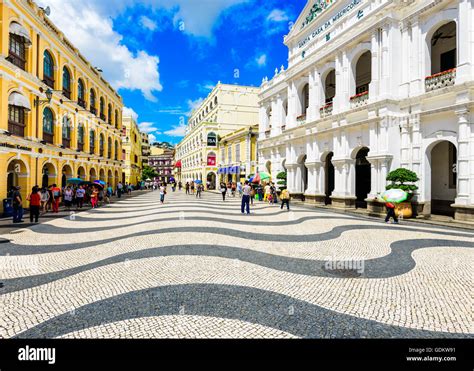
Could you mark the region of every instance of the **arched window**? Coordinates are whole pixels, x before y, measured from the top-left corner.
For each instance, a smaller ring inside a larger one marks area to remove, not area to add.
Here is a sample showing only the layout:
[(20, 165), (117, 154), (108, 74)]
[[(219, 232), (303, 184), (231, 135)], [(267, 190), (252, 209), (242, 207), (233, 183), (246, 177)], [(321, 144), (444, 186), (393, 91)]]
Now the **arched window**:
[(43, 112), (43, 140), (47, 142), (48, 143), (53, 143), (54, 135), (54, 115), (50, 108), (45, 108)]
[(110, 103), (108, 106), (108, 122), (111, 126), (113, 124), (112, 119), (113, 121), (112, 106)]
[(95, 132), (94, 130), (90, 130), (89, 135), (89, 140), (90, 154), (94, 154), (95, 152)]
[(115, 141), (115, 145), (114, 158), (116, 160), (118, 160), (118, 157), (119, 145), (118, 141)]
[(43, 82), (47, 85), (53, 89), (54, 89), (54, 85), (55, 81), (54, 76), (54, 63), (53, 59), (51, 55), (48, 51), (44, 52), (43, 73)]
[(28, 45), (31, 45), (30, 37), (28, 32), (23, 26), (16, 22), (11, 22), (9, 30), (9, 55), (6, 59), (22, 70), (26, 70), (27, 48)]
[(83, 151), (84, 141), (84, 128), (83, 124), (79, 124), (78, 131), (78, 149), (79, 151)]
[(90, 91), (90, 112), (94, 114), (97, 114), (96, 103), (96, 97), (95, 92), (92, 88)]
[(118, 128), (119, 128), (119, 114), (117, 109), (115, 112), (115, 127)]
[(104, 143), (105, 145), (104, 140), (105, 142), (104, 138), (104, 135), (102, 134), (100, 134), (99, 152), (99, 153), (101, 157), (104, 157)]
[(71, 121), (69, 117), (64, 115), (63, 119), (62, 128), (62, 138), (63, 146), (67, 148), (71, 147), (70, 146), (71, 134)]
[(71, 98), (71, 76), (69, 71), (67, 67), (63, 67), (63, 95), (69, 99)]
[(78, 86), (78, 103), (81, 107), (85, 108), (86, 107), (85, 96), (85, 90), (84, 83), (82, 79), (79, 79)]
[(111, 159), (112, 159), (112, 140), (109, 136), (108, 141), (108, 158)]
[(105, 113), (105, 102), (103, 97), (101, 97), (100, 100), (100, 118), (104, 121), (106, 120)]

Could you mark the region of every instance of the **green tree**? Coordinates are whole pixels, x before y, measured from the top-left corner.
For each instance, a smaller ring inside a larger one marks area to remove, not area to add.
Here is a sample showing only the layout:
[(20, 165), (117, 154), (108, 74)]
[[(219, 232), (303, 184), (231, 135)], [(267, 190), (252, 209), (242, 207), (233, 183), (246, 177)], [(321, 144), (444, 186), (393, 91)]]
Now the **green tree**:
[(158, 176), (158, 174), (155, 169), (149, 166), (144, 166), (141, 177), (142, 181), (146, 181), (146, 179), (153, 179)]

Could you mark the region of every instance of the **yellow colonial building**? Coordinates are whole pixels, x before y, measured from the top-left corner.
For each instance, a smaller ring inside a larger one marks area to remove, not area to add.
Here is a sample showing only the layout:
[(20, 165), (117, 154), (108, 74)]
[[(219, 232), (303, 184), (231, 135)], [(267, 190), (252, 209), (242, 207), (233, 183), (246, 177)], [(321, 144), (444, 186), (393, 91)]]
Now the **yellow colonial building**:
[(255, 174), (258, 165), (257, 156), (258, 124), (250, 127), (244, 127), (222, 137), (219, 143), (219, 150), (220, 154), (218, 162), (218, 169), (219, 181), (228, 182), (244, 182), (251, 175)]
[(124, 116), (123, 119), (122, 141), (124, 166), (124, 182), (135, 185), (140, 181), (143, 167), (142, 160), (142, 135), (135, 120), (132, 116)]
[(3, 200), (12, 186), (21, 185), (24, 197), (34, 185), (45, 186), (55, 183), (64, 186), (68, 178), (77, 177), (87, 180), (100, 179), (115, 186), (122, 176), (121, 145), (121, 116), (123, 105), (121, 97), (102, 76), (100, 72), (90, 64), (49, 19), (43, 10), (32, 1), (18, 0), (0, 3), (0, 196)]

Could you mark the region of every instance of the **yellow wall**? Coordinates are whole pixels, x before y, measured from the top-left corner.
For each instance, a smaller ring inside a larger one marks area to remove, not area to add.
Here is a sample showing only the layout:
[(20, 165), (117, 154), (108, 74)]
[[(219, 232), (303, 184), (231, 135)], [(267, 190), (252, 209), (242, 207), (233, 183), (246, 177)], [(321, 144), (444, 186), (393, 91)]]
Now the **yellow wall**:
[[(6, 198), (8, 179), (21, 185), (25, 195), (35, 185), (42, 185), (43, 169), (49, 169), (49, 184), (55, 183), (60, 185), (64, 173), (67, 178), (80, 175), (86, 179), (94, 180), (99, 178), (114, 185), (122, 178), (121, 143), (120, 133), (123, 104), (122, 99), (80, 53), (48, 19), (36, 5), (23, 0), (0, 4), (0, 51), (4, 57), (0, 59), (0, 129), (4, 131), (12, 131), (8, 122), (9, 98), (12, 93), (18, 93), (27, 99), (31, 107), (25, 116), (25, 128), (23, 136), (0, 134), (0, 198)], [(9, 28), (12, 21), (22, 25), (28, 33), (31, 43), (26, 50), (26, 65), (24, 70), (5, 59), (9, 57)], [(47, 100), (44, 92), (48, 87), (43, 81), (43, 56), (46, 49), (54, 59), (54, 91), (52, 101), (35, 106), (35, 99)], [(39, 143), (44, 139), (43, 130), (43, 113), (46, 108), (50, 109), (54, 115), (53, 143), (49, 144)], [(104, 121), (100, 117), (100, 112), (95, 115), (90, 112), (90, 88), (96, 92), (96, 108), (99, 108), (100, 98), (104, 99)], [(63, 93), (63, 68), (67, 68), (71, 76), (71, 95), (69, 100)], [(86, 109), (77, 104), (79, 78), (84, 82)], [(70, 117), (70, 141), (69, 145), (62, 138), (64, 116)], [(84, 141), (81, 149), (78, 140), (79, 125), (84, 128)], [(89, 144), (91, 131), (95, 133), (94, 149)], [(103, 152), (101, 153), (99, 143), (103, 136)], [(109, 106), (112, 114), (108, 117)]]

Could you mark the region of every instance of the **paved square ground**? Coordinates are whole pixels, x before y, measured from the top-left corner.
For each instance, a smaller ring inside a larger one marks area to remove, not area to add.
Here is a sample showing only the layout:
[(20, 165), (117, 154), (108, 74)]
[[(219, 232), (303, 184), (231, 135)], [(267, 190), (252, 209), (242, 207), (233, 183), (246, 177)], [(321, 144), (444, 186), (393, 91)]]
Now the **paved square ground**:
[(417, 225), (393, 225), (363, 218), (298, 207), (289, 212), (274, 205), (256, 203), (250, 215), (240, 214), (240, 198), (231, 198), (224, 202), (218, 194), (204, 192), (202, 200), (179, 192), (168, 192), (166, 204), (160, 205), (158, 192), (149, 192), (99, 209), (87, 211), (0, 236), (11, 241), (0, 245), (0, 338), (311, 338), (406, 338), (473, 337), (472, 300), (473, 233), (468, 231)]

